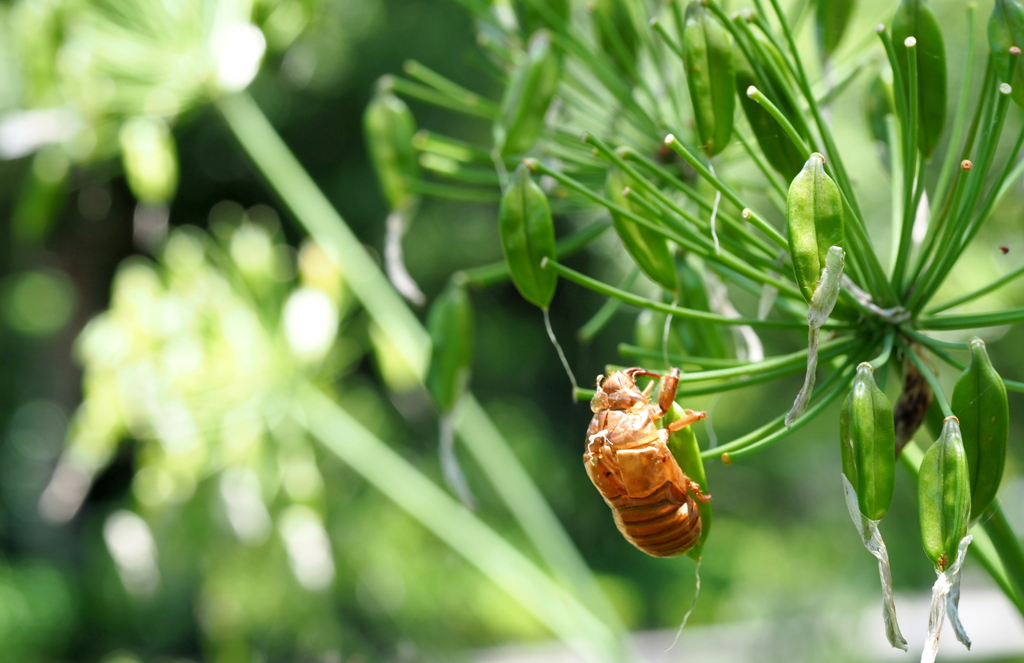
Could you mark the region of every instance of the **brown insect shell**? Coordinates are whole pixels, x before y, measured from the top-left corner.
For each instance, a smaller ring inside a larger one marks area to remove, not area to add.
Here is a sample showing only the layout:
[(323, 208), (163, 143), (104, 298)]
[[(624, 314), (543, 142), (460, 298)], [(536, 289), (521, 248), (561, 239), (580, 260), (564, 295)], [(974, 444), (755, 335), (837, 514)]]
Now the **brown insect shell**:
[[(590, 478), (612, 510), (617, 527), (627, 540), (644, 552), (659, 557), (670, 557), (685, 553), (699, 540), (701, 528), (697, 506), (687, 489), (693, 484), (680, 468), (666, 444), (668, 430), (659, 430), (655, 422), (666, 414), (661, 404), (652, 404), (647, 394), (636, 387), (633, 375), (641, 370), (628, 369), (611, 374), (602, 385), (599, 380), (597, 392), (591, 403), (594, 416), (588, 429), (584, 463)], [(678, 372), (676, 368), (663, 382), (661, 400), (673, 401)]]

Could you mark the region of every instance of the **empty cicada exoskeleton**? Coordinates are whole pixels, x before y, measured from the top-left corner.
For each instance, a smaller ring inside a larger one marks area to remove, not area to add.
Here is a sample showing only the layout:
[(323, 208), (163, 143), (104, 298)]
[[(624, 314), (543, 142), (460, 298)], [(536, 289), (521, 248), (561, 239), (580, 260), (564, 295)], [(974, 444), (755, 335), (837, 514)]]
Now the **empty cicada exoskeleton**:
[[(616, 525), (625, 538), (642, 551), (657, 557), (670, 557), (683, 554), (699, 542), (701, 531), (700, 517), (694, 498), (707, 502), (711, 497), (701, 492), (701, 487), (685, 475), (667, 446), (668, 435), (705, 417), (706, 413), (687, 410), (687, 416), (660, 430), (656, 424), (673, 405), (680, 374), (678, 367), (663, 377), (638, 367), (612, 373), (605, 381), (598, 377), (596, 394), (590, 403), (594, 416), (588, 429), (584, 461), (589, 476), (612, 510)], [(649, 397), (653, 382), (643, 392), (636, 386), (635, 379), (638, 375), (662, 378), (657, 404), (652, 404)]]

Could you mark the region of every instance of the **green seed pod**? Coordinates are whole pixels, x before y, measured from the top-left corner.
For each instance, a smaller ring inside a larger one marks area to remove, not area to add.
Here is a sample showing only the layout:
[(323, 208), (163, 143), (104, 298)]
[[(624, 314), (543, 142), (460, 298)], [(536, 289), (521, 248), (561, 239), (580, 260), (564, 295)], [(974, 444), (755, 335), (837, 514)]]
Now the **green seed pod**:
[(474, 323), (471, 302), (465, 289), (454, 284), (449, 284), (433, 303), (428, 314), (428, 329), (432, 343), (431, 359), (426, 378), (426, 386), (441, 411), (452, 412), (468, 381), (473, 355)]
[(856, 6), (856, 0), (818, 0), (815, 17), (816, 35), (823, 62), (830, 60), (843, 37)]
[(552, 49), (550, 33), (541, 29), (531, 37), (527, 45), (524, 59), (519, 63), (513, 72), (502, 102), (501, 114), (494, 126), (494, 141), (502, 155), (524, 154), (536, 144), (544, 127), (545, 116), (557, 89), (561, 71), (560, 57)]
[(708, 156), (712, 157), (722, 151), (729, 142), (733, 127), (735, 104), (735, 76), (734, 45), (730, 33), (706, 8), (701, 0), (695, 0), (687, 6), (683, 36), (684, 59), (688, 86), (700, 142)]
[(824, 156), (814, 152), (807, 161), (801, 171), (792, 182), (787, 196), (787, 217), (788, 239), (796, 280), (806, 300), (810, 302), (821, 274), (829, 248), (833, 246), (843, 247), (844, 242), (843, 205), (838, 187), (824, 171)]
[(864, 362), (858, 366), (852, 389), (846, 400), (840, 413), (840, 437), (843, 473), (857, 492), (859, 510), (868, 519), (878, 521), (887, 513), (892, 501), (895, 483), (895, 431), (892, 404), (874, 382), (872, 364)]
[(883, 80), (882, 74), (876, 74), (869, 85), (864, 98), (864, 110), (870, 132), (878, 146), (883, 165), (888, 169), (890, 165), (888, 155), (891, 148), (887, 123), (888, 116), (895, 116), (893, 100), (892, 80)]
[(966, 535), (971, 508), (970, 485), (968, 464), (957, 417), (947, 417), (944, 422), (942, 433), (939, 438), (926, 452), (922, 461), (919, 478), (919, 510), (923, 542), (926, 554), (940, 570), (944, 570), (955, 559), (959, 542)]
[(135, 117), (123, 124), (120, 131), (119, 138), (125, 175), (132, 192), (139, 201), (150, 204), (165, 204), (174, 196), (178, 181), (178, 162), (174, 140), (166, 123), (162, 120), (149, 117)]
[(926, 157), (931, 155), (941, 136), (945, 122), (947, 102), (947, 80), (945, 47), (938, 20), (926, 0), (903, 0), (896, 12), (892, 26), (892, 35), (898, 63), (903, 74), (903, 80), (908, 81), (907, 49), (904, 42), (909, 37), (914, 37), (916, 41), (918, 80), (918, 90), (919, 148)]
[[(706, 494), (710, 492), (697, 438), (691, 426), (687, 426), (670, 435), (667, 446), (685, 475), (700, 485), (702, 491)], [(696, 500), (701, 521), (701, 535), (698, 543), (686, 554), (695, 560), (700, 560), (703, 548), (710, 531), (712, 522), (712, 507), (710, 502)], [(663, 427), (686, 416), (684, 409), (674, 402), (672, 407), (662, 420)]]
[(636, 70), (639, 36), (634, 18), (630, 10), (631, 3), (627, 0), (594, 0), (590, 7), (592, 20), (600, 50), (609, 56), (622, 74), (629, 75)]
[(959, 420), (969, 471), (971, 491), (971, 520), (978, 518), (995, 497), (1001, 482), (1005, 466), (1009, 429), (1008, 399), (1005, 384), (994, 368), (987, 354), (985, 344), (981, 339), (975, 338), (970, 343), (972, 358), (971, 363), (958, 380), (954, 388), (951, 401), (952, 410)]
[(386, 82), (382, 82), (365, 111), (363, 119), (364, 133), (368, 151), (383, 194), (391, 210), (411, 210), (418, 202), (418, 197), (412, 190), (413, 183), (420, 178), (420, 174), (416, 151), (413, 146), (413, 138), (417, 131), (416, 122), (408, 106), (388, 89)]
[(520, 23), (526, 33), (531, 34), (539, 29), (546, 28), (556, 32), (561, 32), (567, 28), (571, 17), (571, 5), (570, 0), (521, 0), (517, 3)]
[[(672, 252), (668, 242), (664, 237), (620, 214), (612, 213), (613, 224), (626, 250), (643, 273), (670, 292), (679, 289)], [(630, 183), (625, 175), (615, 166), (609, 170), (606, 182), (606, 195), (609, 201), (634, 213), (639, 214), (643, 211), (635, 208), (623, 192)]]
[[(761, 105), (747, 95), (747, 91), (752, 85), (762, 91), (766, 88), (757, 77), (748, 61), (741, 55), (738, 60), (736, 70), (736, 89), (739, 96), (741, 106), (762, 152), (770, 165), (786, 178), (792, 180), (800, 171), (806, 160), (806, 156), (796, 147), (769, 112)], [(773, 100), (776, 106), (789, 115), (784, 109), (788, 104)]]
[(531, 177), (529, 168), (522, 163), (516, 171), (511, 184), (502, 197), (499, 210), (500, 236), (503, 252), (512, 280), (523, 297), (541, 308), (546, 309), (553, 298), (557, 283), (556, 273), (541, 268), (541, 261), (546, 257), (554, 259), (555, 255), (555, 235), (553, 221), (547, 197)]
[[(1024, 0), (996, 0), (988, 26), (988, 33), (991, 51), (996, 65), (996, 72), (1002, 76), (1008, 71), (1010, 63), (1009, 49), (1013, 46), (1024, 49)], [(1024, 108), (1024, 72), (1018, 59), (1013, 71), (1011, 99), (1019, 106)]]
[[(688, 354), (723, 359), (729, 356), (720, 328), (716, 325), (702, 321), (692, 320), (683, 320), (678, 323), (683, 342)], [(688, 308), (708, 312), (712, 312), (706, 285), (701, 275), (690, 263), (684, 255), (676, 261), (676, 267), (679, 278), (680, 287), (678, 295), (678, 305)]]

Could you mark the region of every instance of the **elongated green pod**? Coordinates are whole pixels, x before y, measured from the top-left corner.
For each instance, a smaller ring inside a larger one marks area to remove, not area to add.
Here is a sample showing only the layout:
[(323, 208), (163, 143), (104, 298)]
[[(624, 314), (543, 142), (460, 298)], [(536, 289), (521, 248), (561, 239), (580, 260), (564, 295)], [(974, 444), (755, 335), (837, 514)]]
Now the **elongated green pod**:
[(971, 505), (969, 470), (957, 417), (947, 417), (943, 424), (942, 434), (924, 455), (919, 473), (919, 512), (924, 550), (939, 570), (944, 570), (956, 557), (958, 545), (967, 532)]
[[(1014, 46), (1024, 49), (1024, 0), (996, 0), (988, 25), (988, 34), (991, 51), (995, 59), (996, 72), (1003, 76), (1008, 72), (1010, 63), (1010, 48)], [(1014, 66), (1011, 83), (1012, 87), (1011, 97), (1018, 106), (1024, 108), (1024, 73), (1019, 60)]]
[(468, 382), (472, 362), (474, 339), (474, 319), (470, 298), (463, 287), (450, 283), (434, 301), (428, 315), (427, 325), (432, 344), (432, 354), (426, 378), (426, 386), (441, 412), (452, 412)]
[(895, 483), (895, 431), (892, 404), (875, 383), (871, 364), (866, 362), (858, 366), (852, 389), (845, 401), (840, 412), (840, 437), (843, 472), (857, 493), (859, 510), (868, 519), (878, 521), (887, 513), (892, 501)]
[(518, 0), (517, 5), (519, 18), (521, 26), (526, 33), (531, 34), (539, 29), (546, 28), (555, 32), (561, 32), (568, 27), (571, 16), (571, 0)]
[(700, 142), (707, 155), (711, 157), (722, 151), (729, 142), (733, 127), (735, 107), (735, 71), (734, 44), (729, 32), (705, 6), (703, 0), (694, 0), (687, 6), (683, 36), (684, 60), (689, 91)]
[(636, 70), (638, 49), (640, 39), (635, 20), (630, 10), (630, 2), (626, 0), (596, 0), (590, 5), (591, 17), (598, 43), (602, 52), (608, 55), (622, 74), (629, 75)]
[(818, 0), (815, 15), (815, 23), (817, 42), (823, 61), (830, 60), (844, 35), (856, 6), (856, 0)]
[(824, 157), (815, 152), (806, 162), (802, 170), (791, 183), (787, 198), (787, 218), (788, 240), (794, 267), (795, 278), (806, 300), (810, 302), (821, 274), (829, 248), (833, 246), (844, 247), (843, 205), (839, 190), (835, 182), (824, 172)]
[(1009, 413), (1006, 387), (987, 355), (985, 344), (981, 339), (975, 338), (970, 343), (972, 358), (970, 365), (959, 378), (954, 388), (951, 400), (952, 410), (959, 420), (969, 471), (971, 491), (971, 520), (980, 516), (996, 496), (1005, 468), (1009, 430)]
[(918, 141), (920, 150), (926, 157), (931, 155), (941, 136), (945, 123), (947, 104), (947, 67), (944, 43), (939, 23), (927, 0), (903, 0), (897, 10), (892, 23), (892, 35), (898, 63), (903, 74), (903, 80), (908, 81), (909, 73), (905, 41), (909, 36), (916, 39), (918, 82)]
[(406, 104), (388, 89), (386, 83), (378, 85), (376, 93), (364, 112), (363, 121), (365, 142), (382, 192), (391, 210), (410, 210), (418, 204), (418, 196), (413, 191), (413, 183), (420, 178), (420, 173), (417, 153), (413, 146), (413, 139), (417, 131), (415, 119)]
[(552, 48), (550, 32), (541, 29), (531, 37), (526, 48), (525, 56), (513, 72), (502, 102), (501, 113), (494, 125), (494, 136), (495, 144), (502, 155), (513, 155), (528, 152), (536, 143), (544, 127), (545, 116), (557, 89), (561, 71), (561, 60)]
[(542, 269), (541, 262), (545, 257), (555, 258), (555, 235), (552, 215), (546, 195), (533, 180), (526, 164), (520, 164), (509, 187), (502, 197), (499, 210), (500, 236), (503, 252), (513, 282), (523, 297), (532, 303), (544, 309), (548, 307), (554, 295), (557, 283), (557, 276), (554, 272)]
[[(748, 61), (741, 55), (737, 59), (736, 76), (736, 87), (741, 106), (764, 156), (770, 165), (787, 179), (792, 180), (800, 171), (806, 161), (806, 157), (786, 134), (779, 124), (763, 106), (748, 96), (747, 92), (751, 85), (763, 91), (765, 87), (757, 77)], [(788, 104), (781, 104), (776, 100), (772, 101), (781, 109)]]
[[(728, 357), (729, 353), (720, 328), (716, 325), (707, 322), (695, 320), (684, 320), (679, 322), (680, 332), (688, 354), (722, 359)], [(678, 297), (678, 304), (684, 307), (707, 312), (712, 312), (708, 291), (703, 277), (686, 256), (680, 256), (676, 263), (680, 286)]]
[[(667, 443), (670, 451), (685, 475), (700, 485), (702, 491), (706, 494), (710, 492), (697, 438), (691, 426), (687, 426), (670, 435)], [(688, 551), (687, 555), (695, 560), (700, 560), (705, 542), (710, 532), (712, 521), (712, 507), (710, 502), (695, 500), (701, 520), (701, 535), (698, 543)], [(677, 403), (673, 403), (672, 407), (662, 420), (663, 426), (687, 416), (683, 408)]]
[(892, 149), (888, 128), (888, 116), (895, 116), (893, 100), (892, 80), (883, 80), (882, 74), (876, 74), (867, 88), (864, 99), (864, 110), (869, 130), (877, 145), (880, 145), (883, 166), (888, 169), (890, 165), (888, 151)]
[(130, 119), (121, 127), (119, 138), (125, 175), (132, 192), (139, 201), (150, 204), (165, 204), (174, 196), (178, 182), (178, 160), (174, 140), (166, 123), (161, 119), (141, 116)]
[[(622, 215), (612, 212), (612, 218), (614, 227), (628, 253), (644, 274), (669, 291), (677, 291), (678, 284), (672, 252), (668, 242), (664, 237)], [(613, 203), (634, 213), (643, 215), (643, 210), (636, 209), (623, 192), (630, 184), (627, 177), (616, 166), (609, 169), (606, 181), (606, 197)]]

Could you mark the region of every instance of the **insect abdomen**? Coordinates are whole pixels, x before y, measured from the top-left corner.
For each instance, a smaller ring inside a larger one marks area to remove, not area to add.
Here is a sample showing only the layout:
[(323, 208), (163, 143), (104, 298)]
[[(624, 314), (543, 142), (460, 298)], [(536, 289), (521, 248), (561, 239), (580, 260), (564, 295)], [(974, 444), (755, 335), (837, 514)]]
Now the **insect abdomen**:
[(681, 490), (667, 482), (646, 498), (630, 498), (626, 496), (617, 496), (607, 501), (612, 509), (616, 525), (625, 538), (642, 551), (657, 557), (670, 557), (683, 554), (699, 542), (701, 531), (700, 516), (695, 502), (685, 489)]

